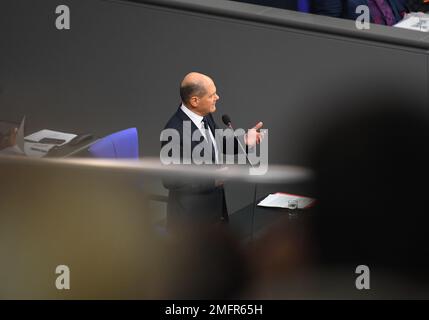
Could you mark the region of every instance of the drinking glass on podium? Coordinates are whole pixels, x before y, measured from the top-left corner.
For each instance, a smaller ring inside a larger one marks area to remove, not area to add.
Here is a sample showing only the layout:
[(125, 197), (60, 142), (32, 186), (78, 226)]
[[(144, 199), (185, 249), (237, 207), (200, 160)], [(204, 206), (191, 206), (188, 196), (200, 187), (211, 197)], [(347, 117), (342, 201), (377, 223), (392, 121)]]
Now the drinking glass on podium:
[(288, 200), (288, 207), (289, 215), (289, 219), (296, 219), (298, 216), (298, 210), (297, 212), (298, 206), (298, 199), (290, 199), (292, 200)]

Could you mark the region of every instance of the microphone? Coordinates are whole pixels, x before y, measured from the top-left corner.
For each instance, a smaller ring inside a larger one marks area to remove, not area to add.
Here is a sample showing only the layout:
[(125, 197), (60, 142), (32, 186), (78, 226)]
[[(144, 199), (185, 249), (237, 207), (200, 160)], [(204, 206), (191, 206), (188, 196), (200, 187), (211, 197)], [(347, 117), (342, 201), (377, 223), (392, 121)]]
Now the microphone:
[[(224, 114), (223, 116), (222, 114), (222, 120), (225, 125), (229, 128), (233, 130), (234, 130), (232, 126), (231, 119), (228, 114)], [(252, 167), (253, 167), (253, 165), (249, 158), (248, 159), (248, 155), (244, 148), (239, 139), (237, 139), (234, 133), (234, 138), (238, 143), (241, 149), (245, 155), (247, 160)]]
[(230, 117), (226, 114), (225, 114), (223, 115), (222, 116), (222, 120), (224, 124), (228, 127), (232, 129), (231, 121)]

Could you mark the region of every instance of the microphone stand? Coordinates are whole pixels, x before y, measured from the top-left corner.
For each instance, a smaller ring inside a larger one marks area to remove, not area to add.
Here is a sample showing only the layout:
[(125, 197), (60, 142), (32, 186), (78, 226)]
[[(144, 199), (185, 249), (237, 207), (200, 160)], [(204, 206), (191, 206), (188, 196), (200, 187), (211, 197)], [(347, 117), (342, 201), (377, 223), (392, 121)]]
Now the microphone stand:
[[(251, 227), (250, 241), (253, 243), (254, 237), (254, 231), (255, 211), (256, 204), (257, 186), (257, 182), (255, 182), (254, 187), (253, 203), (252, 208)], [(247, 160), (251, 167), (255, 167), (254, 166), (250, 160), (246, 151), (238, 138), (237, 138), (234, 133), (234, 138), (238, 143), (238, 144), (245, 155)], [(230, 129), (234, 131), (233, 127), (232, 126), (230, 121), (227, 125)]]

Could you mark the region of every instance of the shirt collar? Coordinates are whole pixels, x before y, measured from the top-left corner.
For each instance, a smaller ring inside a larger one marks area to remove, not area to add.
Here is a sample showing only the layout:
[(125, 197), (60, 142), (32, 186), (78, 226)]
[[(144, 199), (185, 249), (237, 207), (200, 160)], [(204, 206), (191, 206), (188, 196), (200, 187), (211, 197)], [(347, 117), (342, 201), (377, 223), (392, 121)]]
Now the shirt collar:
[(189, 109), (182, 103), (181, 107), (180, 107), (183, 112), (189, 117), (198, 128), (200, 128), (202, 120), (203, 120), (203, 116), (201, 116), (195, 113)]

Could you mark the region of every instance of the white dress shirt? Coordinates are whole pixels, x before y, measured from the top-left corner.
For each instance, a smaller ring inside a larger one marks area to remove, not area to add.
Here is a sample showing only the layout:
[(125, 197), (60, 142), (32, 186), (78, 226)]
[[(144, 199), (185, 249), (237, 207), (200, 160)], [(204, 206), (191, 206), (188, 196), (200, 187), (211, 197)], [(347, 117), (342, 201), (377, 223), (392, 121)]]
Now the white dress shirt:
[[(197, 127), (200, 131), (203, 137), (208, 141), (207, 139), (206, 132), (203, 121), (203, 116), (201, 116), (188, 109), (182, 102), (181, 109), (191, 120)], [(217, 144), (212, 132), (209, 127), (208, 131), (211, 140), (214, 147), (215, 153), (215, 160), (217, 164), (219, 161)]]

